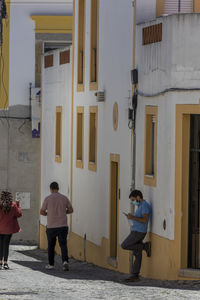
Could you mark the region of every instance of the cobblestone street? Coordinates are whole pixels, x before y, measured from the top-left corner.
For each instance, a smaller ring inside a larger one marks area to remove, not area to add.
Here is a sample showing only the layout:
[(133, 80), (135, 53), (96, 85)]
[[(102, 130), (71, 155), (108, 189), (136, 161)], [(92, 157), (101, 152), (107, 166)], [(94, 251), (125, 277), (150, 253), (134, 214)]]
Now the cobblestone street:
[(45, 271), (45, 265), (47, 261), (47, 255), (46, 251), (42, 251), (30, 246), (11, 246), (10, 253), (10, 270), (0, 270), (0, 299), (29, 299), (27, 300), (38, 299), (42, 300), (59, 299), (75, 300), (82, 299), (162, 299), (200, 299), (200, 283), (196, 281), (191, 282), (185, 281), (173, 282), (142, 279), (140, 282), (126, 285), (122, 281), (128, 276), (120, 273), (99, 268), (91, 264), (84, 263), (73, 260), (70, 261), (70, 272), (63, 272), (61, 266), (60, 257), (56, 256), (56, 270)]

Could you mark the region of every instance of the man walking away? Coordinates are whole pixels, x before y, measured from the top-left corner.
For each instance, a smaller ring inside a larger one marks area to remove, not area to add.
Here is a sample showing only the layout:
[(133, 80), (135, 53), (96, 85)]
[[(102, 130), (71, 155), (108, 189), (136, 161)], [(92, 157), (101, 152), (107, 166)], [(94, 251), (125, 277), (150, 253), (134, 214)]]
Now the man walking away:
[(69, 200), (67, 197), (58, 192), (59, 190), (59, 186), (57, 182), (52, 182), (50, 185), (50, 190), (51, 194), (45, 198), (41, 209), (40, 214), (47, 217), (47, 227), (46, 231), (48, 242), (48, 257), (49, 263), (45, 268), (50, 270), (54, 268), (54, 260), (55, 252), (56, 238), (58, 238), (59, 245), (61, 249), (63, 268), (64, 272), (69, 270), (68, 258), (67, 239), (68, 231), (67, 214), (73, 213), (73, 209)]
[(143, 239), (145, 238), (147, 231), (148, 223), (151, 212), (151, 207), (143, 198), (141, 191), (137, 190), (133, 190), (129, 196), (130, 200), (131, 200), (131, 204), (139, 206), (138, 207), (133, 217), (131, 213), (125, 214), (128, 219), (132, 221), (131, 232), (121, 245), (122, 249), (134, 251), (132, 252), (135, 257), (132, 276), (125, 281), (130, 282), (139, 281), (139, 276), (142, 260), (142, 251), (145, 250), (149, 258), (151, 255), (151, 243), (149, 242), (143, 243)]

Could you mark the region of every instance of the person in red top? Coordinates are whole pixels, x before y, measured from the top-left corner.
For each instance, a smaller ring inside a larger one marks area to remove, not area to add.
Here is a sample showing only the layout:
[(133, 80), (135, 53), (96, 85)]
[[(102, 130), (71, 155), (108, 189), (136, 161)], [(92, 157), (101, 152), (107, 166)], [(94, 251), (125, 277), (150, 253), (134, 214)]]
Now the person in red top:
[[(21, 209), (19, 205), (19, 201), (13, 202), (13, 197), (11, 193), (6, 191), (2, 191), (0, 197), (0, 269), (4, 268), (5, 270), (9, 269), (8, 262), (7, 264), (9, 252), (9, 246), (12, 235), (12, 234), (16, 233), (20, 231), (20, 228), (18, 223), (17, 218), (21, 217), (22, 215)], [(4, 265), (3, 263), (4, 260)]]

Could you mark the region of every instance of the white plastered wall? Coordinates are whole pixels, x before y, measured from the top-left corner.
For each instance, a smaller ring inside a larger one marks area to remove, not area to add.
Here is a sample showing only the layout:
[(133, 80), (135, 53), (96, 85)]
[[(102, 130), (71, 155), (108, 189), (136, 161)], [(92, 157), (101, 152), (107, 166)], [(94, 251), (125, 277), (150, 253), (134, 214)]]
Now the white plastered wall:
[[(85, 66), (85, 92), (77, 93), (76, 89), (77, 75), (77, 63), (76, 58), (74, 68), (75, 72), (74, 109), (74, 145), (73, 168), (73, 204), (74, 210), (72, 227), (72, 231), (83, 237), (86, 232), (87, 240), (101, 246), (101, 241), (103, 237), (109, 238), (110, 172), (110, 153), (120, 154), (120, 180), (121, 198), (119, 202), (119, 243), (123, 240), (129, 231), (128, 223), (121, 211), (129, 211), (129, 194), (131, 179), (131, 132), (128, 128), (128, 122), (129, 90), (131, 96), (131, 83), (130, 72), (132, 68), (132, 44), (133, 12), (132, 1), (110, 0), (108, 1), (100, 1), (99, 52), (99, 86), (98, 90), (105, 90), (106, 99), (104, 103), (97, 103), (94, 95), (94, 91), (89, 92), (89, 66), (90, 38), (90, 1), (86, 1), (86, 46), (85, 51), (86, 55)], [(88, 171), (89, 118), (89, 105), (98, 105), (98, 135), (97, 164), (97, 172)], [(84, 119), (84, 169), (76, 169), (76, 159), (75, 155), (76, 143), (76, 106), (85, 106)], [(116, 101), (118, 103), (119, 115), (119, 126), (116, 132), (113, 129), (113, 123), (112, 119), (113, 105)], [(77, 12), (75, 18), (76, 27), (75, 38), (75, 59), (77, 55)], [(76, 13), (78, 10), (78, 1), (76, 1)]]
[[(170, 92), (160, 96), (148, 97), (139, 97), (138, 103), (137, 120), (137, 148), (136, 185), (143, 190), (145, 197), (152, 203), (153, 209), (152, 227), (150, 231), (161, 236), (173, 240), (174, 238), (174, 221), (176, 217), (175, 204), (175, 151), (176, 109), (176, 104), (199, 104), (200, 91), (183, 91), (181, 92)], [(200, 76), (200, 68), (199, 57), (200, 43), (198, 37), (198, 30), (200, 23), (200, 17), (198, 14), (188, 15), (176, 15), (160, 18), (155, 22), (147, 23), (138, 27), (137, 32), (137, 61), (139, 73), (139, 91), (150, 95), (164, 90), (167, 88), (200, 88), (199, 80)], [(145, 105), (151, 105), (158, 106), (157, 161), (157, 187), (144, 186), (144, 143), (145, 121)], [(157, 23), (163, 23), (163, 31), (162, 42), (142, 46), (142, 28)], [(166, 219), (166, 230), (163, 229), (163, 220)]]
[[(54, 66), (49, 68), (43, 68), (42, 81), (42, 129), (41, 174), (41, 195), (42, 203), (46, 196), (50, 194), (49, 186), (52, 181), (58, 182), (60, 187), (60, 192), (69, 197), (70, 195), (70, 154), (71, 130), (70, 132), (71, 124), (71, 91), (72, 81), (71, 77), (72, 67), (71, 63), (59, 65), (59, 54), (61, 50), (56, 50), (49, 53), (54, 55)], [(55, 162), (55, 145), (56, 113), (56, 106), (62, 106), (62, 163)], [(46, 217), (41, 217), (41, 224), (46, 226)]]

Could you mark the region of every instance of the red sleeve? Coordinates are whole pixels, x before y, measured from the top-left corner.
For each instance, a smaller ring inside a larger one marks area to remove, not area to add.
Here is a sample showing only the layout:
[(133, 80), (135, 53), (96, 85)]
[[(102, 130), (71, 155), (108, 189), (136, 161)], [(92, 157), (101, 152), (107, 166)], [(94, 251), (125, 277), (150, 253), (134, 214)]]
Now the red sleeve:
[(14, 210), (14, 215), (17, 219), (18, 218), (22, 216), (22, 212), (20, 207), (19, 204), (14, 204), (13, 208)]

